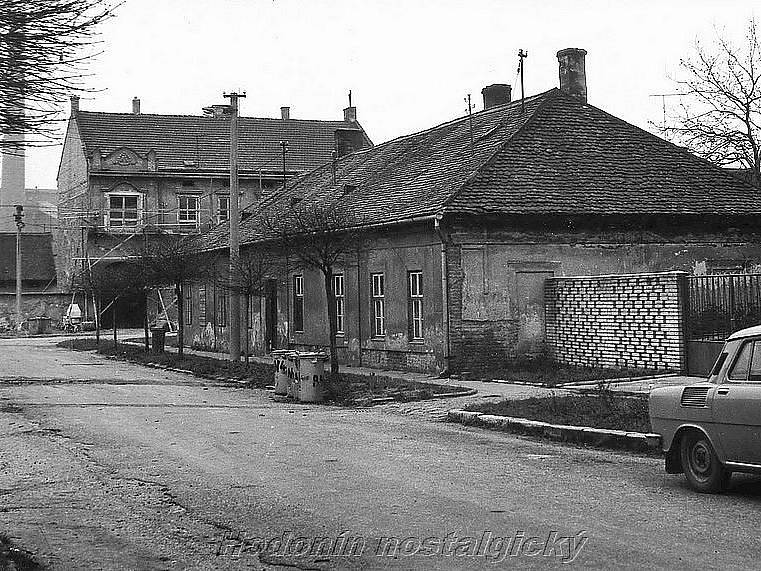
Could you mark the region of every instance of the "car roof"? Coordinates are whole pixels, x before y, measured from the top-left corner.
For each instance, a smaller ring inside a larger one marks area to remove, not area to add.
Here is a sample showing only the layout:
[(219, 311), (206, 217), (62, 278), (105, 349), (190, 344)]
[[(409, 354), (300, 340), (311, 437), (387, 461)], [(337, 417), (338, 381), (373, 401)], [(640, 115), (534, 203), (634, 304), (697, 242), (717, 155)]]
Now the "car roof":
[(756, 336), (761, 336), (761, 325), (759, 325), (744, 329), (743, 329), (732, 334), (727, 340), (728, 341), (747, 337)]

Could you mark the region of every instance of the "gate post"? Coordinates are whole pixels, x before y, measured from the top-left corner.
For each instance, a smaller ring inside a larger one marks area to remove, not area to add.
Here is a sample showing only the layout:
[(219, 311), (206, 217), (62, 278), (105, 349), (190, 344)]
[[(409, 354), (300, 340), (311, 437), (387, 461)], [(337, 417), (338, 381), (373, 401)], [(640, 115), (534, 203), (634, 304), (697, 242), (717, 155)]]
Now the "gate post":
[(679, 318), (681, 325), (680, 329), (681, 337), (679, 341), (680, 349), (680, 372), (684, 374), (688, 372), (688, 342), (690, 338), (689, 323), (690, 308), (688, 274), (685, 272), (678, 271), (676, 276), (678, 304), (680, 314)]

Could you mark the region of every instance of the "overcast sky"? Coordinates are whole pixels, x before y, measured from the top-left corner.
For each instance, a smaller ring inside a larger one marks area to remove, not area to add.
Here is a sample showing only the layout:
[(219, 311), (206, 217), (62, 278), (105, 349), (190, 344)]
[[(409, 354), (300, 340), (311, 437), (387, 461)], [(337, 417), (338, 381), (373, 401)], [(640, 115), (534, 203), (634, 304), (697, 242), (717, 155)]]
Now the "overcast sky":
[[(526, 49), (525, 80), (527, 96), (558, 86), (556, 51), (570, 46), (587, 49), (588, 102), (648, 130), (648, 121), (662, 121), (661, 100), (650, 95), (675, 91), (667, 76), (675, 72), (680, 58), (690, 54), (696, 38), (712, 39), (715, 28), (724, 29), (727, 36), (741, 41), (755, 3), (747, 0), (548, 0), (127, 0), (114, 18), (101, 27), (104, 53), (91, 65), (91, 86), (103, 90), (82, 99), (80, 109), (129, 113), (133, 96), (141, 98), (143, 113), (200, 114), (202, 106), (223, 102), (222, 92), (240, 88), (248, 93), (240, 112), (248, 116), (279, 117), (281, 105), (291, 106), (291, 118), (338, 119), (347, 103), (346, 93), (351, 89), (359, 120), (375, 144), (465, 115), (464, 98), (471, 92), (477, 110), (482, 109), (481, 87), (493, 83), (511, 83), (515, 97), (521, 92), (516, 77), (518, 48)], [(55, 187), (60, 147), (28, 152), (27, 186)]]

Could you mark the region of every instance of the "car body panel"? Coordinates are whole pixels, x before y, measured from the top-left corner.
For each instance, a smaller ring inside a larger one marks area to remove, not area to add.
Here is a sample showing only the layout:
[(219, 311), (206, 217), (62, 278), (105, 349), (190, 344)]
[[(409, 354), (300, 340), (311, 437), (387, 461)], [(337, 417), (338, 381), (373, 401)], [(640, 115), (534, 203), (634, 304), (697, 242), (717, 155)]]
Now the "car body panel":
[(707, 380), (703, 382), (690, 385), (659, 388), (651, 391), (649, 401), (651, 429), (661, 436), (662, 447), (667, 456), (667, 471), (672, 472), (678, 471), (679, 440), (685, 430), (696, 430), (705, 434), (711, 443), (720, 462), (732, 471), (761, 472), (761, 325), (736, 332), (729, 337)]

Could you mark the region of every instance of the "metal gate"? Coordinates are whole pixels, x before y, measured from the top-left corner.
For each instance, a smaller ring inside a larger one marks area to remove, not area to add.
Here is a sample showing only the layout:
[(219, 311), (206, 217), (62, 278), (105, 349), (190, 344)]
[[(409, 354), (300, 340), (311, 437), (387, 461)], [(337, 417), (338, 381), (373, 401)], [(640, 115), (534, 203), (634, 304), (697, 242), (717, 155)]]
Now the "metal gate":
[(724, 340), (735, 331), (748, 327), (761, 324), (761, 274), (718, 274), (720, 275), (688, 276), (686, 313), (688, 370), (690, 374), (703, 375), (707, 373), (720, 351)]

